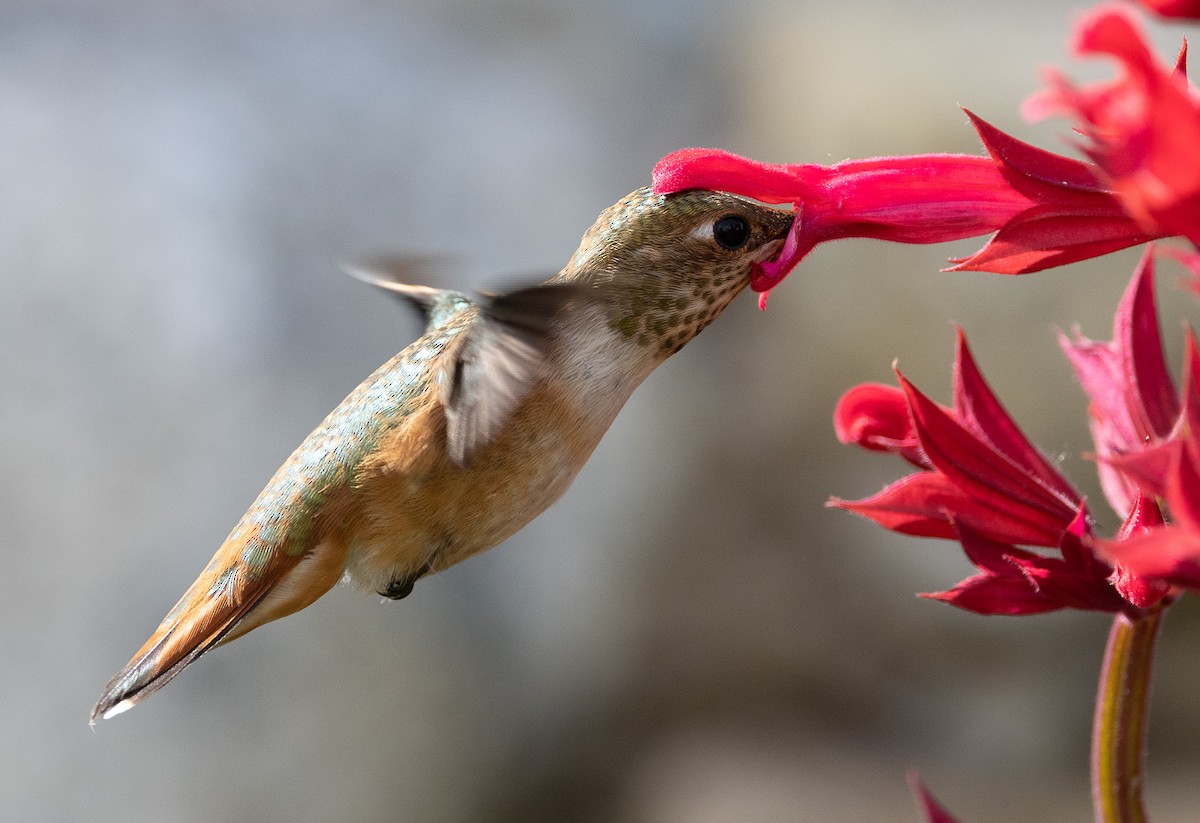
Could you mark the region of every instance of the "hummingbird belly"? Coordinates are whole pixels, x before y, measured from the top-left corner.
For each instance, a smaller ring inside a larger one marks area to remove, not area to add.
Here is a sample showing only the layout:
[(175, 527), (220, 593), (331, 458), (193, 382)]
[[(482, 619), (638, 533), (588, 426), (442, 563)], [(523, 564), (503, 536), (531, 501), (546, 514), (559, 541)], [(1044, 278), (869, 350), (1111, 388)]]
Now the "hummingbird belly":
[[(346, 560), (347, 575), (357, 586), (383, 592), (391, 582), (439, 571), (498, 544), (522, 528), (565, 493), (612, 420), (592, 422), (595, 413), (586, 414), (561, 391), (544, 383), (523, 402), (500, 437), (481, 450), (467, 467), (451, 463), (436, 440), (444, 436), (444, 411), (435, 404), (420, 412), (436, 418), (398, 431), (364, 465), (356, 485), (362, 513), (349, 539)], [(423, 432), (429, 442), (412, 443), (411, 432)]]

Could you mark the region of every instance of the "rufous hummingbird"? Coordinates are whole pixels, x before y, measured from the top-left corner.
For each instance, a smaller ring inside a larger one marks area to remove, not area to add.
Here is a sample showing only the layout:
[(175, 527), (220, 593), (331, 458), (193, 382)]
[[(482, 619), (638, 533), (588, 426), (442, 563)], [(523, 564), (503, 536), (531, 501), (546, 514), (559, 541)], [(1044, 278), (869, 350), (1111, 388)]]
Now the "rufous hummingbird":
[(462, 293), (394, 282), (380, 282), (425, 311), (427, 332), (365, 380), (305, 439), (264, 488), (204, 570), (128, 664), (111, 680), (91, 714), (91, 722), (121, 713), (152, 694), (208, 650), (313, 603), (343, 576), (390, 599), (404, 598), (417, 580), (495, 545), (522, 528), (564, 493), (635, 388), (647, 375), (701, 331), (747, 286), (754, 267), (778, 254), (795, 215), (728, 194), (696, 189), (663, 196), (643, 187), (602, 213), (562, 272), (540, 285), (472, 300)]

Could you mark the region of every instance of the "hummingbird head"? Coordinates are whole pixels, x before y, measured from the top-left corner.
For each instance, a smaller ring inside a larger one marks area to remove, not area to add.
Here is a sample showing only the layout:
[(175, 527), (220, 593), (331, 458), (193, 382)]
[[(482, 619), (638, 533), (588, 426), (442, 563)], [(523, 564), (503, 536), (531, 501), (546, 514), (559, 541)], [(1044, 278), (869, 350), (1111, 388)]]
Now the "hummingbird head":
[(662, 196), (642, 187), (602, 213), (559, 278), (592, 286), (603, 294), (610, 327), (626, 339), (665, 358), (677, 351), (712, 321), (748, 284), (755, 267), (778, 254), (796, 215), (731, 194), (704, 190), (688, 190)]

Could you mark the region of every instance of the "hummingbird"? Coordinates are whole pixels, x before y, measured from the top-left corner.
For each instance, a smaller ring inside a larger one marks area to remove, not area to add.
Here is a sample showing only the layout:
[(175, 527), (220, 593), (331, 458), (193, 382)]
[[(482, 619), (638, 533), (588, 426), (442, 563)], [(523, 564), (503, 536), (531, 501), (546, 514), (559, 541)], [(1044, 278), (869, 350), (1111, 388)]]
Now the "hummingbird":
[(373, 273), (357, 274), (395, 293), (425, 314), (426, 332), (363, 381), (297, 448), (271, 479), (201, 573), (133, 658), (112, 678), (91, 714), (91, 723), (122, 713), (158, 690), (206, 652), (313, 603), (343, 578), (392, 600), (407, 596), (421, 577), (443, 570), (508, 538), (564, 494), (632, 392), (656, 368), (712, 322), (748, 284), (757, 266), (779, 254), (795, 215), (735, 195), (695, 189), (663, 196), (641, 187), (600, 214), (563, 270), (542, 284), (475, 298), (461, 292), (405, 283)]

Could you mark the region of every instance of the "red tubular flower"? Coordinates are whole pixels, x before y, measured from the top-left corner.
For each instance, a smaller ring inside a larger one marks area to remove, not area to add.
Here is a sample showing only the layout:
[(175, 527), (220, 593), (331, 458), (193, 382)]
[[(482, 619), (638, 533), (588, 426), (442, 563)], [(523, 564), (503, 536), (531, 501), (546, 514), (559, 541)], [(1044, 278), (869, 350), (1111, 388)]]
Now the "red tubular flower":
[(1092, 166), (1023, 143), (967, 112), (988, 152), (988, 156), (937, 154), (850, 160), (830, 166), (811, 164), (765, 164), (715, 149), (685, 149), (670, 154), (655, 165), (654, 190), (664, 194), (696, 187), (727, 191), (771, 203), (792, 203), (798, 215), (783, 250), (775, 260), (763, 263), (752, 277), (751, 287), (765, 297), (819, 242), (848, 237), (866, 237), (905, 243), (934, 243), (997, 232), (991, 242), (975, 255), (955, 262), (954, 270), (972, 269), (1011, 274), (1026, 273), (1091, 257), (1151, 240), (1153, 236), (1133, 222), (1099, 181)]
[[(1088, 514), (1080, 495), (1018, 428), (982, 377), (960, 330), (954, 374), (954, 408), (939, 407), (899, 375), (900, 388), (869, 384), (853, 388), (841, 399), (833, 418), (840, 441), (898, 454), (920, 469), (863, 501), (830, 500), (830, 505), (862, 515), (889, 529), (913, 535), (956, 539), (979, 572), (947, 591), (921, 595), (981, 614), (1026, 615), (1066, 608), (1133, 613), (1157, 603), (1170, 591), (1164, 583), (1120, 562), (1113, 568), (1094, 554)], [(1116, 347), (1107, 360), (1126, 364), (1141, 383), (1159, 386), (1165, 375), (1160, 352), (1146, 337), (1128, 352)], [(1116, 326), (1140, 326), (1148, 315), (1152, 321), (1140, 334), (1158, 336), (1149, 281), (1144, 268), (1131, 287)], [(1152, 500), (1136, 494), (1117, 540), (1121, 546), (1143, 540), (1142, 534), (1160, 534), (1163, 520)], [(1193, 512), (1200, 525), (1200, 473), (1198, 469)], [(1097, 365), (1089, 379), (1100, 385), (1109, 373)], [(1170, 417), (1169, 407), (1146, 415), (1151, 420)], [(1021, 545), (1057, 549), (1057, 555), (1033, 552)], [(1195, 569), (1200, 586), (1200, 541), (1198, 537)], [(1200, 356), (1193, 356), (1195, 375), (1200, 377)], [(1177, 479), (1176, 494), (1187, 484)], [(1194, 400), (1200, 416), (1200, 395)]]
[[(1007, 414), (981, 376), (960, 331), (955, 369), (955, 399), (952, 411), (937, 405), (898, 374), (901, 390), (880, 386), (856, 388), (843, 397), (835, 414), (835, 425), (842, 442), (858, 442), (869, 448), (892, 450), (923, 469), (898, 481), (872, 497), (857, 501), (831, 500), (829, 504), (870, 518), (884, 527), (907, 534), (955, 539), (964, 528), (999, 543), (1056, 547), (1083, 505), (1080, 496), (1062, 475), (1036, 450)], [(900, 402), (906, 406), (910, 424), (897, 423)]]
[(1149, 234), (1181, 235), (1200, 245), (1200, 106), (1183, 70), (1186, 52), (1181, 52), (1176, 72), (1158, 62), (1147, 44), (1134, 15), (1124, 6), (1104, 5), (1085, 13), (1076, 27), (1074, 49), (1079, 55), (1107, 55), (1119, 61), (1123, 75), (1114, 81), (1075, 87), (1056, 72), (1048, 73), (1049, 88), (1027, 100), (1026, 113), (1036, 118), (1061, 112), (1074, 118), (1088, 141), (1081, 149), (1095, 162), (1104, 179), (1112, 185), (1125, 208)]
[[(1114, 317), (1112, 342), (1100, 342), (1087, 339), (1076, 330), (1073, 341), (1060, 333), (1060, 344), (1091, 401), (1089, 410), (1093, 437), (1100, 460), (1099, 473), (1105, 494), (1114, 509), (1123, 516), (1129, 512), (1138, 493), (1138, 484), (1113, 459), (1150, 449), (1170, 436), (1180, 416), (1180, 402), (1164, 358), (1155, 302), (1152, 249), (1148, 249), (1138, 266)], [(1142, 460), (1139, 471), (1154, 471)]]

